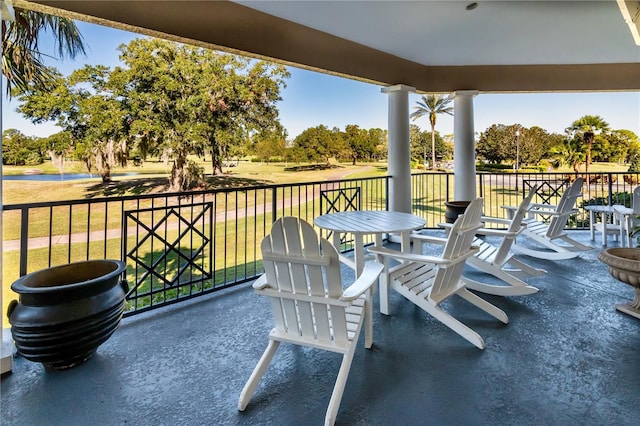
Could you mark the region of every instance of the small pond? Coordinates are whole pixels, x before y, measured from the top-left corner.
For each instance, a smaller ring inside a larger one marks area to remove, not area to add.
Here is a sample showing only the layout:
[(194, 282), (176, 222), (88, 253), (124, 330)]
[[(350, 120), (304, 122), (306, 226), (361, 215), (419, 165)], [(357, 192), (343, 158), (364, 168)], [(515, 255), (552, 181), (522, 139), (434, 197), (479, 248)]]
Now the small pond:
[[(85, 179), (95, 179), (99, 180), (100, 176), (96, 174), (77, 173), (75, 174), (66, 174), (62, 175), (58, 174), (40, 174), (18, 175), (3, 175), (2, 179), (7, 181), (11, 180), (28, 181), (63, 181)], [(134, 176), (139, 174), (136, 172), (132, 172), (128, 173), (116, 173), (111, 175), (112, 177), (127, 176)]]

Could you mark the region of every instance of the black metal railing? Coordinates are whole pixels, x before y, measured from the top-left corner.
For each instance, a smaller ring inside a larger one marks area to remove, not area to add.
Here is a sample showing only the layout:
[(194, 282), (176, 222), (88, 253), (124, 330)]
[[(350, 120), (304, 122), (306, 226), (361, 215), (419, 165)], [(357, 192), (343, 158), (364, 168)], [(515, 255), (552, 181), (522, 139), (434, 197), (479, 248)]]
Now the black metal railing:
[[(132, 289), (127, 300), (127, 315), (253, 280), (263, 271), (259, 245), (276, 218), (288, 215), (297, 216), (311, 223), (326, 207), (321, 194), (343, 194), (364, 210), (385, 210), (388, 206), (389, 177), (357, 179), (197, 191), (181, 194), (160, 194), (23, 204), (6, 205), (3, 212), (4, 234), (4, 282), (7, 286), (21, 275), (47, 267), (83, 260), (109, 258), (126, 260), (127, 278)], [(485, 215), (507, 217), (503, 205), (516, 206), (534, 183), (543, 183), (533, 202), (555, 203), (566, 185), (576, 174), (543, 173), (493, 174), (477, 173), (476, 192), (485, 199)], [(568, 227), (579, 230), (588, 227), (588, 214), (581, 208), (582, 204), (630, 204), (631, 193), (638, 181), (638, 174), (608, 173), (584, 174), (583, 200), (578, 204), (579, 212)], [(425, 172), (412, 175), (411, 187), (414, 213), (424, 217), (428, 228), (436, 228), (445, 218), (445, 201), (453, 200), (454, 182), (452, 173)], [(342, 249), (347, 250), (351, 245), (345, 244)]]
[(361, 209), (382, 210), (387, 208), (387, 177), (331, 181), (246, 187), (191, 192), (184, 194), (158, 194), (10, 205), (4, 206), (4, 282), (8, 285), (20, 276), (33, 271), (61, 264), (97, 258), (121, 259), (127, 262), (127, 277), (131, 290), (127, 298), (127, 315), (207, 293), (255, 279), (263, 271), (259, 245), (278, 216), (294, 215), (313, 223), (313, 219), (321, 214), (321, 193), (351, 193), (357, 188), (357, 201)]

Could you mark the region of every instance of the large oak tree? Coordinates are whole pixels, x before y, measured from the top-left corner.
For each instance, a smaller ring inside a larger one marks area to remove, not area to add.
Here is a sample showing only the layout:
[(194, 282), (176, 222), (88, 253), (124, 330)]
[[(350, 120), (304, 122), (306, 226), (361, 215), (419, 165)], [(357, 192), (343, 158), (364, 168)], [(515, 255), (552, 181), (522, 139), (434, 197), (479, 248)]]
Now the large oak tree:
[(246, 134), (267, 128), (279, 126), (276, 102), (280, 100), (280, 90), (289, 74), (284, 67), (276, 65), (157, 39), (137, 39), (121, 47), (121, 60), (126, 67), (117, 70), (125, 75), (127, 83), (122, 96), (127, 99), (132, 118), (131, 131), (149, 150), (161, 153), (172, 162), (170, 189), (176, 191), (183, 190), (188, 179), (187, 156), (191, 154), (204, 155), (207, 151), (211, 154), (214, 172), (222, 172), (222, 160), (232, 146), (242, 145)]

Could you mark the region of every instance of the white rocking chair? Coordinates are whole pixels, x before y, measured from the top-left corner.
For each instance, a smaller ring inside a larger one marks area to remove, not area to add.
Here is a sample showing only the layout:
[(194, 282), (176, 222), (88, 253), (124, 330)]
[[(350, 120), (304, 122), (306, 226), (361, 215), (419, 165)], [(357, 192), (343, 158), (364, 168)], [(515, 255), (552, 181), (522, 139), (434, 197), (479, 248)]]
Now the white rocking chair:
[(546, 275), (546, 270), (535, 268), (514, 257), (511, 252), (511, 248), (516, 238), (525, 228), (521, 223), (539, 186), (535, 185), (520, 204), (511, 219), (505, 219), (482, 216), (481, 221), (485, 223), (496, 223), (506, 225), (507, 229), (498, 229), (482, 228), (477, 233), (481, 235), (502, 237), (502, 241), (497, 247), (477, 237), (473, 240), (472, 245), (480, 247), (478, 253), (468, 259), (468, 263), (477, 269), (492, 275), (509, 285), (493, 285), (471, 279), (467, 275), (462, 278), (468, 288), (490, 294), (502, 296), (512, 296), (532, 294), (538, 292), (537, 288), (527, 284), (523, 279)]
[[(389, 294), (389, 286), (480, 349), (484, 349), (485, 345), (481, 336), (440, 308), (443, 302), (454, 295), (458, 295), (504, 323), (508, 322), (507, 315), (501, 310), (468, 290), (460, 277), (466, 260), (478, 252), (478, 248), (470, 246), (477, 230), (481, 227), (480, 220), (482, 209), (482, 199), (478, 198), (470, 203), (463, 215), (459, 216), (450, 230), (440, 257), (411, 253), (405, 253), (381, 247), (373, 247), (368, 250), (380, 256), (385, 264), (386, 279), (381, 279), (380, 291)], [(443, 239), (420, 236), (419, 240), (412, 236), (414, 243), (432, 240), (437, 243), (441, 243)], [(389, 257), (401, 261), (399, 265), (389, 268)], [(389, 306), (381, 306), (381, 312), (389, 313)], [(380, 300), (385, 300), (381, 293)]]
[(338, 251), (325, 239), (318, 240), (316, 232), (306, 221), (292, 217), (284, 217), (274, 223), (270, 235), (264, 238), (261, 245), (265, 272), (253, 285), (256, 293), (270, 298), (275, 325), (269, 336), (269, 344), (239, 396), (238, 409), (243, 412), (281, 342), (296, 344), (326, 350), (343, 354), (343, 358), (325, 418), (325, 425), (333, 425), (338, 411), (360, 332), (365, 321), (365, 347), (372, 348), (371, 307), (371, 289), (384, 267), (378, 262), (367, 262), (360, 277), (347, 289), (343, 291)]
[[(520, 235), (527, 237), (542, 246), (544, 248), (533, 248), (522, 245), (516, 240), (512, 247), (514, 252), (546, 260), (563, 260), (577, 257), (581, 252), (592, 250), (591, 246), (583, 244), (569, 237), (564, 229), (570, 216), (578, 212), (575, 208), (576, 200), (580, 197), (584, 178), (578, 177), (563, 193), (557, 206), (542, 204), (532, 203), (528, 212), (530, 216), (524, 220), (526, 227)], [(535, 218), (535, 215), (552, 216), (548, 225)], [(512, 219), (516, 209), (511, 207), (506, 207)]]

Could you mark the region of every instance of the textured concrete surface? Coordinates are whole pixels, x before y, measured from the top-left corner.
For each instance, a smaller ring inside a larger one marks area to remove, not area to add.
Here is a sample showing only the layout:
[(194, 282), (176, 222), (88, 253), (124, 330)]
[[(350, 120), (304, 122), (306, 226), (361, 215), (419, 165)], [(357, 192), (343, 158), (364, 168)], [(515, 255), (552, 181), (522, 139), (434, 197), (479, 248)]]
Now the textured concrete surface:
[[(397, 294), (392, 295), (392, 316), (379, 315), (376, 296), (374, 312), (374, 349), (365, 351), (361, 335), (336, 424), (377, 425), (636, 425), (640, 414), (640, 320), (615, 311), (614, 304), (631, 299), (632, 289), (609, 276), (606, 266), (597, 261), (599, 247), (572, 260), (555, 262), (522, 258), (549, 271), (547, 276), (528, 280), (541, 291), (533, 295), (507, 298), (484, 296), (509, 314), (510, 324), (504, 325), (460, 299), (445, 305), (455, 316), (482, 335), (488, 347), (482, 352)], [(266, 345), (271, 325), (268, 302), (255, 296), (248, 285), (124, 320), (120, 328), (89, 362), (67, 371), (53, 372), (19, 357), (15, 359), (13, 373), (1, 380), (2, 425), (175, 425), (322, 424), (341, 359), (340, 355), (287, 345), (281, 346), (245, 412), (237, 412), (238, 395)], [(588, 232), (571, 233), (587, 243)], [(484, 273), (474, 277), (491, 281)]]

